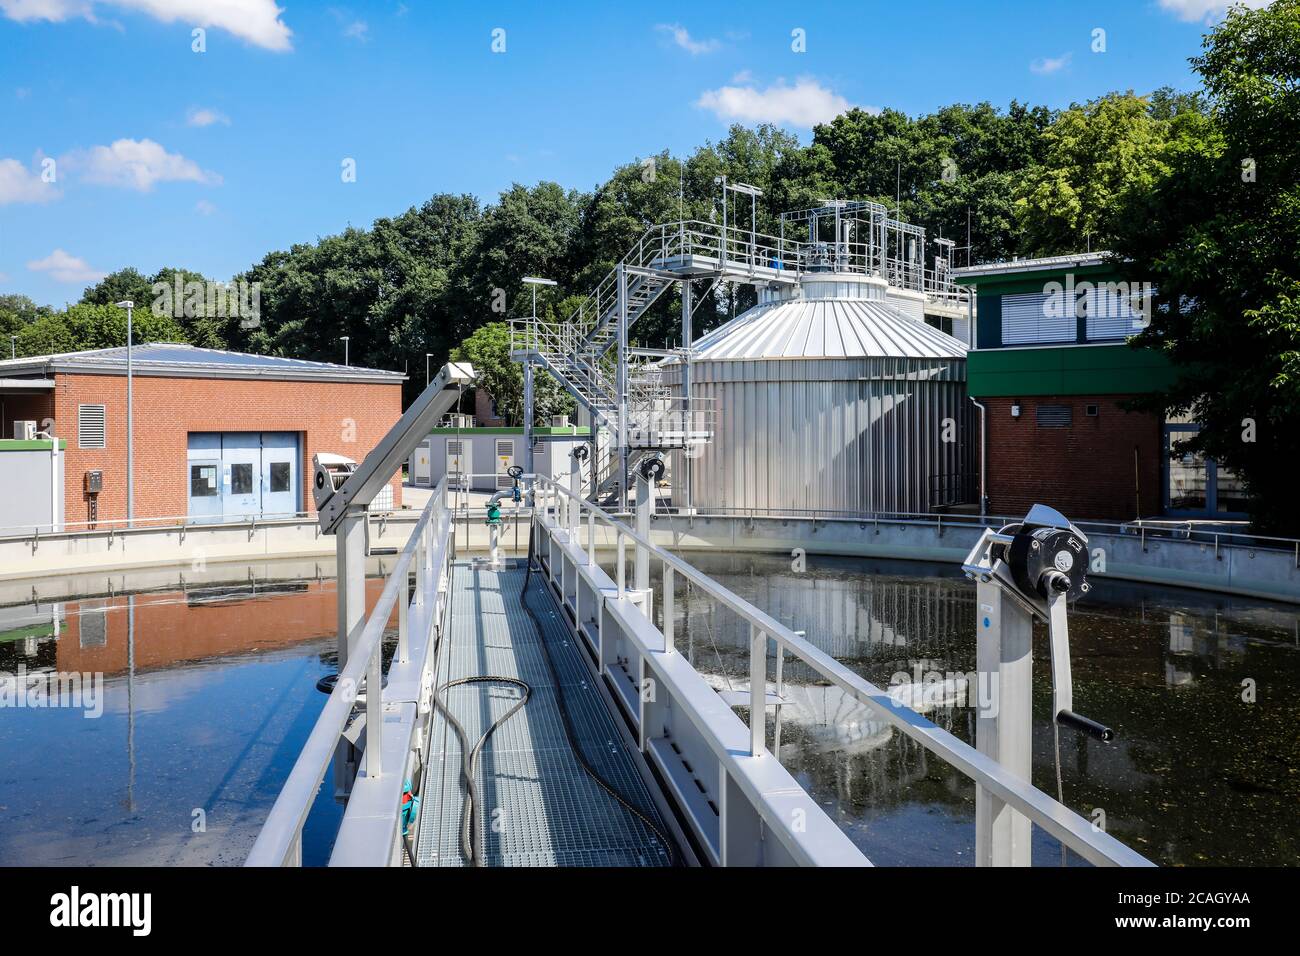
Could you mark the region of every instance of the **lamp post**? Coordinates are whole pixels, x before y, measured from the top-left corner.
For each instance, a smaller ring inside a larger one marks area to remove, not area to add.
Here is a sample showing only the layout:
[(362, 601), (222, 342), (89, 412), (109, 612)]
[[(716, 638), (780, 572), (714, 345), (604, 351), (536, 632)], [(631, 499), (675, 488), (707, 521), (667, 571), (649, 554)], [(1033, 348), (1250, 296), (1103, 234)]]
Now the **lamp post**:
[[(534, 411), (534, 369), (531, 359), (527, 359), (524, 364), (524, 467), (527, 474), (534, 473), (533, 443)], [(557, 281), (538, 277), (524, 277), (522, 281), (532, 287), (532, 317), (534, 329), (537, 321), (536, 300), (538, 286), (557, 286)]]
[(11, 335), (11, 359), (16, 359), (16, 335)]
[(126, 309), (128, 318), (127, 327), (127, 491), (127, 528), (133, 527), (134, 510), (133, 499), (133, 355), (132, 329), (134, 302), (128, 300), (117, 303), (117, 307)]
[(426, 389), (430, 382), (430, 360), (432, 353), (425, 353), (426, 361)]
[(350, 365), (349, 356), (349, 348), (350, 336), (341, 336), (340, 338), (345, 346), (345, 366)]

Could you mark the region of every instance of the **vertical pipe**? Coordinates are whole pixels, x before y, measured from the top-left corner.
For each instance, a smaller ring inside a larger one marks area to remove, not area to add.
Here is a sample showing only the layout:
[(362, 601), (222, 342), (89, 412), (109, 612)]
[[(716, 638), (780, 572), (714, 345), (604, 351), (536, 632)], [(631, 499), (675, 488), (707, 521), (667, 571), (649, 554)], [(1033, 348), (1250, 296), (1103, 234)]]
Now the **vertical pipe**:
[[(364, 510), (351, 510), (345, 514), (336, 533), (337, 649), (338, 669), (341, 674), (347, 665), (350, 653), (364, 625), (365, 613), (365, 548), (366, 518)], [(345, 739), (339, 739), (334, 762), (335, 797), (345, 798), (350, 791), (355, 753), (353, 745)]]

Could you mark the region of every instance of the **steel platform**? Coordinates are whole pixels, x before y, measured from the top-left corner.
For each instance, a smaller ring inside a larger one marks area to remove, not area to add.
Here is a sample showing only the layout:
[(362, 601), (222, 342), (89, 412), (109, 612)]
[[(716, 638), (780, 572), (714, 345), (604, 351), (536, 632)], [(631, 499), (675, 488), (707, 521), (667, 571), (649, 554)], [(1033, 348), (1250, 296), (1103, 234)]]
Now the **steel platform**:
[[(601, 697), (577, 645), (536, 571), (528, 591), (530, 605), (543, 623), (542, 635), (520, 602), (525, 573), (523, 564), (500, 571), (472, 567), (470, 562), (457, 562), (453, 572), (449, 627), (439, 650), (435, 687), (465, 676), (489, 675), (522, 679), (532, 688), (527, 705), (498, 728), (482, 750), (477, 777), (480, 805), (477, 811), (486, 866), (667, 866), (673, 857), (653, 831), (606, 792), (584, 770), (572, 752), (562, 724), (559, 695), (544, 655), (549, 646), (575, 735), (588, 763), (664, 832), (669, 832), (656, 812), (654, 802)], [(431, 726), (431, 744), (423, 782), (416, 858), (420, 866), (467, 866), (460, 844), (460, 821), (465, 795), (459, 735), (439, 709)], [(444, 700), (463, 725), (472, 747), (486, 726), (518, 701), (521, 690), (510, 684), (470, 684), (445, 690)]]

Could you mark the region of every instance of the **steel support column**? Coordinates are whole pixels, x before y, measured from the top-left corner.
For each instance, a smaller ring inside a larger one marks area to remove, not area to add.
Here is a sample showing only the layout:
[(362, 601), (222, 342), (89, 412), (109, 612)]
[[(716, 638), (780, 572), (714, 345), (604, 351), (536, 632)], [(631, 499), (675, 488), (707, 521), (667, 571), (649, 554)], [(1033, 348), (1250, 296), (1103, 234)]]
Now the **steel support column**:
[[(1028, 783), (1032, 780), (1032, 614), (996, 582), (977, 583), (977, 708), (976, 748)], [(1031, 821), (977, 784), (976, 793), (976, 864), (982, 866), (1031, 866)]]
[(530, 358), (524, 362), (524, 414), (523, 431), (524, 453), (524, 471), (528, 474), (534, 474), (533, 430), (534, 426), (534, 365)]
[[(681, 345), (685, 352), (682, 359), (683, 430), (688, 439), (692, 428), (691, 401), (691, 361), (689, 352), (693, 342), (693, 309), (691, 280), (687, 278), (681, 282), (682, 315), (681, 336)], [(681, 456), (682, 470), (680, 500), (675, 500), (673, 504), (689, 513), (692, 507), (692, 447), (687, 440)], [(675, 488), (673, 498), (677, 498)]]
[[(339, 674), (343, 671), (365, 625), (365, 611), (366, 514), (364, 510), (348, 510), (336, 530), (337, 649)], [(357, 755), (352, 743), (340, 738), (334, 762), (335, 799), (345, 799), (350, 791), (357, 764)], [(336, 688), (334, 692), (355, 695), (360, 688)]]
[(619, 406), (618, 436), (620, 468), (620, 510), (626, 512), (628, 505), (628, 370), (627, 277), (623, 265), (618, 265), (617, 270), (617, 386)]

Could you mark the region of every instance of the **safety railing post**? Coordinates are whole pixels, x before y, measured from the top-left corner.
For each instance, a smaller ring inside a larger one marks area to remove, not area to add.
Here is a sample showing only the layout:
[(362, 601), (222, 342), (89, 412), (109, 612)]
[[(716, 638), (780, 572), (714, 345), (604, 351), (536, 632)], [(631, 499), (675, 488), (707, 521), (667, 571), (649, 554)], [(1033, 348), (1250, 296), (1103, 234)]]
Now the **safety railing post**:
[(588, 511), (588, 518), (587, 563), (589, 567), (594, 566), (595, 562), (595, 523), (596, 515), (594, 510)]
[(663, 618), (663, 632), (665, 640), (665, 654), (674, 651), (675, 639), (675, 606), (674, 583), (675, 572), (671, 565), (664, 563), (663, 568), (662, 589), (663, 593), (661, 599)]
[(366, 737), (365, 762), (367, 777), (378, 778), (381, 774), (382, 726), (382, 641), (376, 641), (374, 649), (370, 658), (366, 683)]
[(616, 528), (617, 556), (617, 595), (620, 600), (624, 599), (626, 588), (626, 549), (624, 536), (621, 528)]
[(750, 750), (752, 756), (757, 756), (762, 753), (765, 743), (766, 680), (766, 634), (751, 623), (750, 630)]
[(397, 660), (403, 663), (409, 662), (409, 572), (403, 575), (403, 586), (398, 596), (398, 639)]

